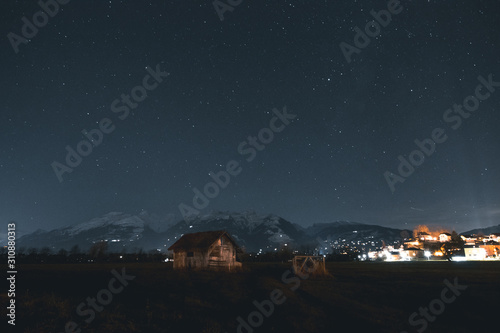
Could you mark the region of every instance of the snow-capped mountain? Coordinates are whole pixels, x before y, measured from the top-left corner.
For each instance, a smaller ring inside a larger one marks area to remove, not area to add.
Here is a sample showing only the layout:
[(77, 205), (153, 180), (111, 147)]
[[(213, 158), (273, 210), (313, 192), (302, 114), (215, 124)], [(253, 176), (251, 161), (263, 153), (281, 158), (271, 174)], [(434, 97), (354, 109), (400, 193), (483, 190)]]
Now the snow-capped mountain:
[(272, 214), (260, 215), (252, 211), (245, 212), (214, 212), (192, 218), (188, 221), (182, 221), (172, 224), (173, 219), (171, 215), (161, 217), (145, 212), (135, 215), (118, 212), (112, 212), (100, 217), (78, 224), (49, 231), (38, 230), (19, 238), (17, 243), (18, 248), (43, 247), (50, 247), (54, 252), (62, 248), (68, 250), (75, 245), (79, 246), (81, 250), (88, 250), (94, 243), (107, 240), (109, 251), (136, 251), (140, 249), (147, 251), (155, 249), (165, 250), (184, 234), (203, 231), (218, 230), (227, 230), (242, 248), (249, 252), (272, 251), (283, 246), (298, 247), (305, 246), (310, 249), (328, 244), (332, 245), (339, 241), (351, 244), (369, 243), (373, 242), (379, 246), (381, 239), (390, 242), (399, 240), (402, 230), (351, 222), (338, 222), (318, 224), (305, 228)]
[(193, 218), (188, 221), (182, 221), (176, 224), (167, 230), (168, 234), (178, 238), (183, 234), (195, 232), (214, 230), (224, 230), (228, 231), (241, 247), (245, 247), (247, 251), (265, 251), (270, 249), (279, 248), (285, 244), (299, 245), (310, 240), (300, 227), (276, 215), (259, 215), (253, 211), (241, 212), (243, 213), (227, 212), (212, 212), (206, 215)]
[(63, 248), (68, 249), (77, 244), (82, 250), (86, 250), (95, 243), (101, 241), (107, 241), (110, 250), (117, 250), (159, 246), (164, 242), (159, 231), (164, 230), (166, 225), (171, 224), (171, 217), (161, 218), (155, 215), (151, 215), (144, 211), (138, 215), (134, 215), (118, 212), (112, 212), (100, 217), (73, 226), (65, 227), (49, 231), (38, 230), (33, 233), (24, 236), (18, 239), (18, 247), (48, 247), (54, 250)]

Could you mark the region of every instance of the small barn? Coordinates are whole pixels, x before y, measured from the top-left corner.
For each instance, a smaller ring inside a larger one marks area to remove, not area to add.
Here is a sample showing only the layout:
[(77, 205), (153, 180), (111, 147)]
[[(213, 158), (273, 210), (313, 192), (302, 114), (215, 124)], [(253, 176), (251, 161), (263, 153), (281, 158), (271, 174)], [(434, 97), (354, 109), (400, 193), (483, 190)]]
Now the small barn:
[(174, 269), (224, 269), (231, 270), (241, 267), (241, 263), (236, 260), (236, 254), (239, 248), (234, 239), (225, 231), (212, 231), (193, 233), (183, 235), (180, 239), (167, 249), (173, 251), (173, 264)]

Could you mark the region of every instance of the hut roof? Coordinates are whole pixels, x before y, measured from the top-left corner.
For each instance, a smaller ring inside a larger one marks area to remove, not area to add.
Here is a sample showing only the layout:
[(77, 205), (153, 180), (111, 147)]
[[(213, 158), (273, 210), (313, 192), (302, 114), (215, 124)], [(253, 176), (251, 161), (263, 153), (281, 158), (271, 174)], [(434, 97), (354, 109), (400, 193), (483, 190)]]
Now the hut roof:
[(172, 245), (167, 249), (170, 250), (186, 249), (201, 248), (208, 248), (221, 237), (224, 235), (231, 241), (236, 248), (238, 248), (237, 244), (234, 240), (226, 231), (222, 230), (216, 231), (211, 231), (192, 233), (184, 235)]

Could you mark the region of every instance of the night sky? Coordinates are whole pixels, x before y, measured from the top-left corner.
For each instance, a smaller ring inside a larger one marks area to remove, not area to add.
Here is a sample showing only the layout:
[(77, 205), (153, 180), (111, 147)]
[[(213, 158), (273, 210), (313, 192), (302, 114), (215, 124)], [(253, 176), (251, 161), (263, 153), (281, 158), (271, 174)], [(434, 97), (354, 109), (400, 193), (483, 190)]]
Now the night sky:
[[(373, 19), (369, 11), (387, 10), (389, 1), (245, 1), (224, 13), (221, 21), (211, 1), (69, 1), (26, 43), (18, 43), (16, 54), (8, 33), (22, 36), (23, 15), (31, 22), (40, 8), (36, 1), (8, 1), (0, 3), (2, 43), (0, 51), (1, 110), (0, 115), (0, 222), (17, 221), (19, 232), (31, 232), (38, 228), (48, 229), (79, 223), (115, 210), (135, 214), (144, 210), (164, 216), (174, 213), (181, 220), (180, 203), (193, 207), (194, 188), (201, 189), (212, 180), (208, 173), (224, 171), (229, 161), (237, 161), (241, 170), (200, 213), (205, 214), (212, 210), (235, 211), (254, 210), (261, 214), (274, 213), (300, 225), (345, 220), (409, 229), (418, 224), (440, 225), (460, 231), (500, 224), (500, 113), (500, 86), (481, 89), (481, 94), (491, 93), (456, 131), (443, 117), (446, 111), (476, 92), (480, 76), (500, 82), (499, 1), (430, 0), (401, 2), (402, 8), (370, 43), (353, 54), (349, 63), (340, 48), (342, 41), (354, 47), (355, 27), (362, 29)], [(442, 128), (447, 138), (392, 192), (384, 175), (385, 171), (398, 175), (399, 155), (407, 159), (417, 147), (414, 141), (431, 138), (434, 129)], [(64, 173), (60, 182), (52, 163), (66, 164), (67, 146), (77, 150), (77, 144), (86, 138), (81, 131), (97, 129), (103, 120), (112, 129), (70, 173)], [(238, 147), (251, 136), (268, 138), (271, 119), (284, 109), (295, 117), (248, 161), (250, 154), (239, 154)], [(142, 84), (144, 77), (159, 68), (159, 83), (151, 76), (145, 84), (158, 86), (151, 90), (135, 89), (136, 97), (146, 90), (148, 96), (132, 107), (120, 99)]]

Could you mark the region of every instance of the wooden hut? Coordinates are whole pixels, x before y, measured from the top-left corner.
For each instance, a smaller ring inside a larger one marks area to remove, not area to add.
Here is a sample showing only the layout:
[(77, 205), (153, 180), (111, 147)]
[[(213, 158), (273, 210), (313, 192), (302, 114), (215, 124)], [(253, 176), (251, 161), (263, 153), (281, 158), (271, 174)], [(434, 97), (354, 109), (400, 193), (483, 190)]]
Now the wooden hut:
[(193, 233), (183, 235), (180, 239), (167, 249), (173, 251), (173, 261), (174, 269), (223, 269), (232, 270), (241, 267), (241, 263), (236, 261), (236, 254), (239, 248), (233, 238), (225, 231), (212, 231)]

